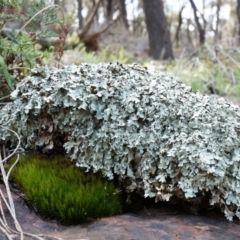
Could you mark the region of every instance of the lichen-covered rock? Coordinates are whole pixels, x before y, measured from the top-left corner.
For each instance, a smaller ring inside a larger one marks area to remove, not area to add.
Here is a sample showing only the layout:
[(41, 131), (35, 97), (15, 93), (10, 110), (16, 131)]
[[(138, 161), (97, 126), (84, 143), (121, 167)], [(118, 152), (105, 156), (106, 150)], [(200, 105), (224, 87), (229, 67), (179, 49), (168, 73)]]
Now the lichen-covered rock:
[[(19, 133), (24, 148), (34, 148), (40, 146), (57, 151), (60, 146), (76, 160), (78, 166), (100, 170), (111, 179), (116, 174), (127, 181), (129, 190), (139, 189), (144, 191), (145, 197), (154, 197), (158, 200), (167, 200), (174, 195), (180, 198), (189, 199), (203, 195), (207, 192), (211, 194), (210, 204), (220, 204), (229, 220), (235, 215), (240, 216), (240, 164), (240, 110), (223, 99), (193, 93), (190, 88), (186, 86), (174, 76), (166, 73), (150, 73), (144, 68), (134, 65), (128, 66), (115, 63), (103, 64), (87, 64), (67, 66), (62, 69), (46, 67), (40, 67), (33, 70), (31, 75), (18, 84), (16, 89), (12, 94), (13, 102), (1, 110), (0, 117), (0, 125), (9, 127)], [(2, 141), (10, 140), (10, 134), (1, 132)]]

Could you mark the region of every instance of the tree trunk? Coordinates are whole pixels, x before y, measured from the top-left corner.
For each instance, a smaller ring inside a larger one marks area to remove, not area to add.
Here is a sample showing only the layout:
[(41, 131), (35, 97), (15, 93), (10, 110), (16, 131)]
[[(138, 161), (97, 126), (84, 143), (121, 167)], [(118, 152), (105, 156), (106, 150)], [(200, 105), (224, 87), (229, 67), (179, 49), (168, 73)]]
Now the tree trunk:
[(196, 23), (199, 36), (199, 41), (200, 45), (204, 44), (205, 40), (205, 29), (201, 26), (198, 15), (197, 14), (198, 11), (195, 4), (193, 0), (189, 0), (191, 4), (193, 10), (195, 22)]
[(90, 30), (99, 7), (103, 0), (98, 0), (95, 4), (92, 10), (91, 10), (87, 20), (86, 19), (85, 24), (80, 31), (79, 29), (78, 31), (78, 35), (79, 39), (83, 42), (85, 46), (87, 51), (97, 51), (99, 46), (98, 45), (98, 39), (102, 33), (103, 33), (116, 22), (119, 18), (120, 17), (118, 17), (110, 22), (103, 28), (93, 33), (89, 33)]
[(82, 0), (78, 0), (78, 22), (79, 20), (78, 25), (78, 29), (81, 30), (83, 26), (83, 22), (82, 11)]
[(240, 0), (237, 0), (237, 9), (236, 13), (237, 11), (238, 25), (238, 43), (240, 43)]
[(191, 19), (187, 19), (187, 31), (186, 29), (187, 33), (187, 36), (188, 42), (191, 46), (192, 48), (194, 46), (193, 43), (191, 35), (190, 28), (189, 30), (191, 23)]
[(149, 55), (155, 59), (160, 59), (160, 57), (164, 59), (174, 59), (173, 55), (170, 37), (169, 31), (168, 31), (166, 18), (164, 13), (163, 4), (162, 0), (143, 0), (143, 6), (145, 15), (145, 19), (149, 37), (150, 51)]
[(107, 16), (107, 20), (109, 23), (112, 19), (113, 11), (113, 1), (111, 0), (107, 0), (106, 12)]
[(119, 0), (120, 6), (120, 8), (122, 20), (126, 29), (129, 30), (129, 26), (128, 22), (127, 17), (126, 5), (125, 0)]
[(217, 9), (216, 12), (216, 27), (214, 32), (215, 36), (214, 34), (214, 39), (215, 43), (219, 40), (221, 39), (221, 34), (219, 34), (220, 17), (219, 17), (222, 1), (220, 0), (218, 0), (216, 4)]
[(182, 24), (183, 20), (182, 22), (182, 13), (185, 7), (185, 6), (186, 5), (182, 6), (179, 12), (178, 17), (178, 24), (175, 36), (176, 43), (176, 47), (179, 47), (179, 36)]

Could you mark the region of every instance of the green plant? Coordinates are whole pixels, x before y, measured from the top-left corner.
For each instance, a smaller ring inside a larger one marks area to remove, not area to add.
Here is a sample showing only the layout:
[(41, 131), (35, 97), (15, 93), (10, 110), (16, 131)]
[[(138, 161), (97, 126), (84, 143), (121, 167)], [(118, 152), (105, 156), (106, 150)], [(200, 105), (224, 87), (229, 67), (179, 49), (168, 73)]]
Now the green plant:
[[(210, 204), (215, 205), (220, 205), (227, 218), (231, 220), (234, 215), (240, 218), (240, 191), (237, 187), (240, 183), (239, 179), (240, 157), (240, 110), (223, 99), (212, 96), (205, 96), (194, 92), (177, 78), (170, 74), (159, 72), (150, 72), (145, 68), (135, 65), (125, 65), (114, 63), (82, 64), (78, 66), (73, 65), (60, 69), (45, 66), (34, 69), (28, 77), (18, 84), (16, 89), (11, 95), (13, 102), (1, 109), (0, 120), (0, 125), (5, 126), (17, 132), (20, 136), (23, 148), (40, 149), (44, 151), (54, 151), (65, 150), (76, 162), (77, 166), (100, 171), (110, 179), (117, 175), (124, 183), (127, 191), (139, 190), (143, 192), (145, 197), (154, 197), (158, 200), (170, 200), (172, 195), (190, 201), (206, 194), (211, 195)], [(15, 144), (11, 133), (2, 131), (0, 135), (0, 143)]]
[[(133, 59), (128, 52), (124, 50), (125, 49), (121, 47), (117, 49), (103, 48), (96, 52), (87, 51), (86, 48), (83, 43), (80, 42), (77, 47), (78, 51), (79, 52), (73, 55), (71, 51), (69, 51), (69, 56), (71, 57), (71, 61), (76, 64), (78, 65), (85, 62), (90, 63), (111, 62), (118, 62), (124, 64), (133, 62)], [(72, 41), (73, 42), (75, 37), (76, 37), (74, 33), (72, 36), (69, 36), (69, 44), (70, 46)], [(64, 53), (68, 53), (67, 49)]]
[[(63, 47), (66, 36), (66, 30), (65, 23), (57, 17), (56, 10), (60, 8), (56, 5), (49, 5), (49, 0), (42, 0), (38, 1), (30, 0), (12, 1), (6, 0), (1, 3), (0, 12), (1, 21), (0, 28), (2, 35), (0, 35), (0, 84), (1, 82), (0, 95), (4, 96), (14, 89), (15, 84), (26, 76), (31, 68), (38, 64), (42, 64), (46, 61), (44, 59), (47, 55), (36, 49), (35, 46), (38, 40), (41, 39), (59, 36), (56, 42), (55, 55), (56, 61), (61, 58), (63, 51)], [(10, 31), (3, 28), (9, 22), (19, 23), (22, 27), (19, 29), (13, 29)], [(56, 24), (59, 23), (59, 28), (56, 32), (43, 28), (51, 24)], [(3, 85), (5, 84), (8, 88)]]
[(209, 93), (209, 86), (211, 86), (217, 90), (216, 93), (223, 96), (232, 96), (239, 97), (240, 80), (239, 67), (240, 69), (239, 47), (231, 45), (229, 46), (219, 43), (220, 44), (211, 46), (207, 44), (203, 45), (193, 56), (180, 56), (180, 58), (170, 62), (163, 62), (166, 69), (179, 77), (188, 85), (194, 88), (194, 91), (198, 90), (199, 92), (204, 93)]
[[(73, 165), (70, 161), (63, 157), (57, 156), (49, 158), (35, 154), (28, 155), (21, 155), (19, 163), (14, 168), (10, 178), (22, 189), (26, 199), (43, 217), (57, 220), (63, 224), (77, 224), (91, 221), (96, 218), (104, 216), (108, 216), (120, 213), (121, 209), (120, 192), (115, 188), (113, 183), (103, 178), (100, 174), (89, 172), (87, 173)], [(11, 167), (11, 163), (9, 163), (6, 167), (7, 168)]]
[(206, 85), (203, 81), (196, 79), (195, 79), (190, 82), (191, 89), (192, 87), (193, 92), (195, 92), (200, 91), (198, 92), (202, 93), (206, 92)]
[(106, 62), (118, 62), (124, 64), (131, 63), (132, 61), (132, 60), (129, 53), (121, 46), (119, 49), (113, 50), (107, 48), (100, 51), (97, 56), (98, 56), (99, 59), (103, 59)]

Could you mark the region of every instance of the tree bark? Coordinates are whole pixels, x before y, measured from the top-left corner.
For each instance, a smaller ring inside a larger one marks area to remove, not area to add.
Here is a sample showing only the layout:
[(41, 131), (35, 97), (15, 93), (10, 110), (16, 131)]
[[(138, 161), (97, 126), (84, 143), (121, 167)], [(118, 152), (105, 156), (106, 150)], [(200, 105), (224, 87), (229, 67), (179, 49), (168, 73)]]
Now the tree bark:
[(187, 33), (187, 36), (188, 42), (191, 46), (192, 48), (194, 46), (193, 43), (190, 30), (189, 28), (191, 24), (191, 19), (187, 19), (187, 31), (186, 29)]
[(95, 4), (92, 10), (89, 15), (88, 19), (85, 21), (85, 25), (83, 26), (81, 30), (78, 30), (78, 35), (79, 39), (83, 42), (85, 46), (87, 51), (97, 51), (99, 46), (98, 45), (98, 39), (102, 33), (103, 33), (116, 22), (119, 18), (119, 17), (111, 21), (103, 28), (93, 33), (89, 33), (89, 32), (94, 20), (94, 18), (97, 12), (99, 7), (103, 0), (98, 0)]
[(200, 45), (204, 44), (205, 42), (205, 29), (201, 26), (198, 15), (197, 14), (198, 11), (196, 6), (193, 0), (189, 0), (191, 4), (193, 10), (195, 22), (196, 23), (199, 36), (199, 41)]
[(160, 59), (160, 57), (164, 59), (174, 59), (173, 55), (170, 37), (169, 31), (168, 30), (166, 18), (164, 12), (163, 4), (162, 0), (143, 0), (143, 7), (145, 15), (145, 19), (149, 37), (150, 53), (149, 51), (150, 56), (154, 58), (155, 59)]
[(240, 43), (240, 0), (237, 0), (237, 9), (236, 13), (237, 11), (238, 25), (238, 43)]
[(78, 29), (81, 30), (83, 26), (83, 22), (82, 11), (82, 0), (78, 0), (78, 22), (79, 20), (78, 25)]
[(79, 34), (80, 39), (85, 36), (90, 29), (94, 20), (94, 16), (95, 17), (101, 2), (104, 0), (98, 0), (97, 4), (96, 2), (92, 10), (91, 12), (90, 10), (90, 13), (85, 24), (85, 25), (78, 34)]
[(129, 30), (129, 26), (127, 18), (127, 15), (126, 4), (125, 0), (119, 0), (120, 6), (120, 8), (122, 20), (126, 29)]
[(175, 36), (176, 43), (176, 47), (179, 47), (179, 36), (183, 20), (182, 22), (182, 13), (185, 7), (185, 5), (183, 5), (180, 10), (178, 16), (178, 24)]
[(111, 0), (107, 0), (106, 12), (107, 16), (107, 20), (109, 23), (112, 19), (113, 11), (113, 1)]
[(214, 37), (214, 41), (216, 42), (221, 39), (221, 35), (219, 31), (220, 16), (218, 15), (220, 15), (220, 11), (222, 3), (222, 1), (220, 0), (218, 0), (216, 4), (217, 9), (216, 12), (216, 27), (214, 33), (215, 34)]

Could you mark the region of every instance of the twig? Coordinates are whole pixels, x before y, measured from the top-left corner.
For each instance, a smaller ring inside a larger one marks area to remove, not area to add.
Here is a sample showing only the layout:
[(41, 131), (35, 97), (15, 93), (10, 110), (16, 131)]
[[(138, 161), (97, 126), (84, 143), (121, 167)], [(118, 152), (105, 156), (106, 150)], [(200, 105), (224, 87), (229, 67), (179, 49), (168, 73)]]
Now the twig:
[(9, 97), (10, 97), (10, 95), (6, 95), (8, 96), (5, 96), (1, 98), (0, 97), (0, 101)]
[(212, 55), (213, 59), (217, 61), (217, 62), (223, 70), (225, 72), (226, 76), (228, 76), (228, 72), (226, 67), (225, 66), (217, 56), (215, 52), (212, 50), (208, 44), (205, 44), (207, 50), (209, 51), (210, 55)]
[[(61, 238), (44, 235), (37, 235), (29, 233), (23, 231), (17, 219), (16, 214), (15, 208), (13, 200), (10, 189), (9, 182), (8, 182), (10, 174), (13, 168), (17, 163), (19, 160), (19, 155), (17, 154), (17, 158), (7, 173), (6, 172), (3, 163), (7, 161), (10, 157), (17, 153), (17, 152), (20, 146), (20, 138), (18, 134), (14, 131), (5, 127), (1, 126), (0, 127), (1, 128), (2, 128), (13, 133), (14, 133), (18, 140), (18, 144), (14, 150), (11, 154), (7, 156), (6, 155), (6, 153), (3, 153), (3, 156), (6, 156), (2, 160), (1, 149), (0, 152), (0, 167), (3, 179), (4, 184), (6, 188), (7, 193), (8, 201), (6, 199), (1, 189), (0, 188), (0, 214), (1, 212), (0, 221), (0, 230), (4, 233), (8, 240), (13, 240), (12, 235), (20, 235), (20, 240), (24, 240), (24, 236), (28, 236), (32, 238), (32, 239), (43, 240), (48, 238), (52, 239), (61, 240)], [(6, 220), (2, 206), (2, 202), (1, 200), (3, 200), (13, 219), (16, 230), (10, 228)], [(5, 148), (3, 148), (3, 152), (5, 152)]]

